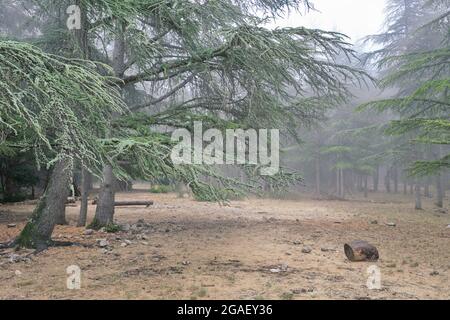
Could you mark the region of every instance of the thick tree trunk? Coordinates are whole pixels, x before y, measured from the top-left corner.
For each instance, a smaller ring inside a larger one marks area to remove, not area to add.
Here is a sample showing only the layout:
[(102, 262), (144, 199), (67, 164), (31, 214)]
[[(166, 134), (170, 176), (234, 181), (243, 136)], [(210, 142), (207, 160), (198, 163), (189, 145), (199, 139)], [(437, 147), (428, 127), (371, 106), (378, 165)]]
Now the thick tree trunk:
[(72, 173), (72, 167), (69, 160), (60, 160), (54, 167), (51, 174), (49, 183), (44, 195), (40, 200), (31, 218), (16, 241), (19, 246), (29, 248), (34, 248), (38, 250), (43, 250), (47, 248), (51, 241), (51, 236), (61, 212), (65, 212), (65, 204), (70, 191), (68, 187)]
[(79, 217), (77, 226), (80, 227), (85, 227), (87, 222), (88, 203), (88, 199), (90, 188), (90, 182), (91, 180), (89, 171), (84, 168), (82, 168), (81, 187), (81, 204)]
[(96, 211), (94, 219), (90, 227), (97, 230), (108, 225), (109, 224), (113, 223), (115, 207), (115, 202), (114, 179), (115, 179), (112, 166), (106, 165), (103, 170), (103, 180), (98, 198)]

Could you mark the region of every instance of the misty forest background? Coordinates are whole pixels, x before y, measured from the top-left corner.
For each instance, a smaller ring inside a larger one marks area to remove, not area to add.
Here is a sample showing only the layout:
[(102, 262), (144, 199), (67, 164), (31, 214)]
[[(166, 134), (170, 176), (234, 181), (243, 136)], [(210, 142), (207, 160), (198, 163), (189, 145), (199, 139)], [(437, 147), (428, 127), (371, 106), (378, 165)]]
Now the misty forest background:
[[(114, 192), (132, 189), (132, 181), (143, 180), (160, 186), (155, 192), (188, 186), (197, 200), (224, 202), (250, 193), (278, 195), (305, 190), (323, 198), (369, 197), (371, 193), (411, 193), (411, 205), (421, 210), (423, 197), (432, 198), (438, 208), (448, 205), (445, 194), (450, 188), (450, 0), (388, 0), (384, 27), (380, 34), (369, 36), (354, 47), (344, 34), (300, 27), (268, 29), (268, 22), (295, 9), (305, 14), (314, 7), (306, 0), (191, 1), (187, 0), (78, 0), (64, 1), (0, 0), (0, 202), (19, 202), (28, 199), (40, 199), (33, 215), (19, 237), (4, 245), (44, 249), (51, 244), (51, 235), (56, 224), (65, 224), (65, 206), (68, 196), (81, 196), (82, 204), (78, 225), (96, 229), (105, 228), (114, 229)], [(282, 135), (282, 170), (274, 177), (262, 177), (257, 166), (238, 166), (217, 168), (213, 166), (177, 166), (170, 162), (171, 132), (177, 128), (192, 129), (194, 121), (203, 121), (204, 128), (280, 128)], [(68, 30), (66, 9), (74, 3), (81, 8), (81, 30)], [(88, 194), (96, 180), (100, 185), (94, 221), (87, 221)]]

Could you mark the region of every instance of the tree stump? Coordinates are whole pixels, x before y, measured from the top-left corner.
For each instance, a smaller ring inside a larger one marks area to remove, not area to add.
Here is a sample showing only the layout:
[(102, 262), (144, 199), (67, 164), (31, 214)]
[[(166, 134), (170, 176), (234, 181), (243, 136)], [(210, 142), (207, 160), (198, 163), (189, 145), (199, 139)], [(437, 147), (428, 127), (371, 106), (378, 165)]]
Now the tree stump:
[(365, 241), (355, 241), (344, 245), (345, 253), (348, 259), (353, 262), (371, 261), (373, 262), (379, 260), (379, 254), (377, 248)]

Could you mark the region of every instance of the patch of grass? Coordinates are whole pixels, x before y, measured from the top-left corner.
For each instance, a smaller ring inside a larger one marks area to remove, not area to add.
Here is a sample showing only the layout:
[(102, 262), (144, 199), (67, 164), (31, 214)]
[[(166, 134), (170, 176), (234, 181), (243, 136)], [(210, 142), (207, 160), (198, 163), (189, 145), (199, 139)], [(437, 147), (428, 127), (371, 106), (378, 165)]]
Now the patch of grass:
[(110, 233), (116, 233), (121, 231), (121, 226), (118, 225), (113, 223), (108, 224), (105, 228), (104, 227), (105, 232)]
[(173, 191), (173, 189), (171, 186), (165, 185), (155, 185), (150, 188), (150, 193), (157, 194), (164, 194), (169, 193)]
[(294, 294), (291, 292), (285, 292), (281, 294), (280, 298), (283, 300), (292, 300), (294, 298)]

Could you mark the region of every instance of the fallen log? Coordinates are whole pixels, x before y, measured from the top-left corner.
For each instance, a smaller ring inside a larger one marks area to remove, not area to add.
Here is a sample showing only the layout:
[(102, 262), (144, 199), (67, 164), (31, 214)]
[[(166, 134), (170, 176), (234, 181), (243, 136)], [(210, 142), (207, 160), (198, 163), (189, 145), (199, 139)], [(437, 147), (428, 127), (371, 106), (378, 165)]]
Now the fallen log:
[(372, 262), (379, 260), (379, 253), (376, 247), (372, 245), (365, 241), (355, 241), (348, 244), (345, 244), (344, 249), (346, 255), (349, 260), (353, 262), (371, 261)]
[[(155, 203), (152, 201), (116, 201), (114, 205), (116, 206), (114, 207), (118, 207), (137, 206), (144, 206), (148, 208), (149, 207), (153, 205)], [(91, 203), (94, 205), (98, 204), (97, 203), (97, 200), (95, 200)]]

